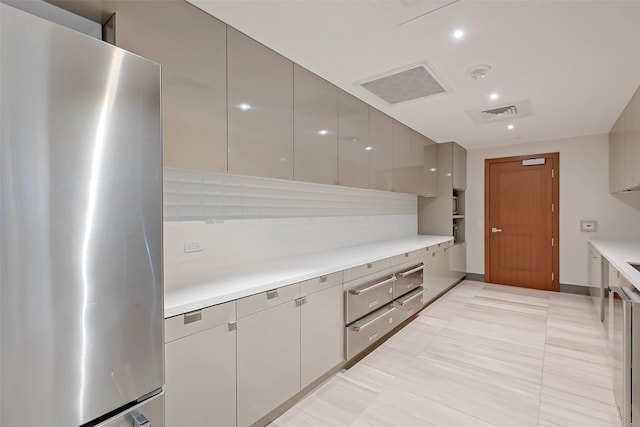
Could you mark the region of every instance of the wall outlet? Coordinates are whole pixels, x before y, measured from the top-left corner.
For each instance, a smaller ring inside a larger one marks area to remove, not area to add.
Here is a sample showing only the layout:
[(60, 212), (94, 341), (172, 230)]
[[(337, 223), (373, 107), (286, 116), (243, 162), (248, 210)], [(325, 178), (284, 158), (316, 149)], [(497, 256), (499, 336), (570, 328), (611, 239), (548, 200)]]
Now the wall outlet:
[(583, 232), (593, 232), (597, 231), (597, 221), (593, 220), (581, 220), (580, 225), (580, 230)]
[(187, 253), (199, 252), (203, 250), (202, 247), (201, 242), (197, 241), (185, 241), (184, 244), (184, 252)]

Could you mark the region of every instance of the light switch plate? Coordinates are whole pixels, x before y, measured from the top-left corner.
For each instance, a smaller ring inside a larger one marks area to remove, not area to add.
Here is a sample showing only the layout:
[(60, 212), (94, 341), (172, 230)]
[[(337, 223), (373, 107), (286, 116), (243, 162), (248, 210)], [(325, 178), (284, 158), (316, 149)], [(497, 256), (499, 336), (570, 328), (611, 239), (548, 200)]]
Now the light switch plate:
[(581, 220), (580, 225), (580, 230), (584, 232), (593, 232), (597, 231), (597, 221), (593, 220)]

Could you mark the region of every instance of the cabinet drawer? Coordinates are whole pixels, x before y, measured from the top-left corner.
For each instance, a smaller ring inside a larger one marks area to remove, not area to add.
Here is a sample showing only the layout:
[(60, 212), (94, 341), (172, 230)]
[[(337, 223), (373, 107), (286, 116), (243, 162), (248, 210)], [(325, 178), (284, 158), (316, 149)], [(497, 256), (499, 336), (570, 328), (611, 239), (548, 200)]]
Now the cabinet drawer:
[(294, 284), (292, 285), (278, 288), (253, 295), (237, 300), (237, 318), (243, 317), (292, 300), (300, 297), (300, 284)]
[(342, 272), (340, 271), (305, 281), (299, 283), (300, 287), (300, 292), (302, 296), (321, 291), (342, 283)]
[(165, 343), (199, 332), (236, 320), (236, 308), (235, 301), (225, 303), (194, 311), (165, 319)]
[(393, 298), (393, 285), (395, 281), (395, 277), (391, 275), (358, 286), (350, 289), (345, 292), (345, 323), (348, 324), (390, 302)]
[(425, 288), (420, 287), (400, 298), (394, 300), (393, 305), (398, 308), (397, 318), (399, 324), (418, 312), (424, 306), (423, 296), (425, 293)]
[(357, 279), (374, 273), (390, 267), (390, 258), (386, 258), (381, 260), (375, 261), (355, 267), (348, 269), (344, 271), (344, 280), (345, 282)]
[(426, 267), (425, 263), (418, 263), (402, 269), (396, 273), (396, 280), (393, 286), (393, 298), (395, 299), (423, 285), (423, 274)]
[(346, 327), (346, 358), (349, 360), (383, 337), (395, 327), (399, 323), (396, 319), (398, 309), (394, 306), (388, 305), (372, 313), (350, 326)]
[(397, 255), (391, 258), (391, 266), (396, 266), (408, 262), (413, 261), (419, 258), (425, 254), (425, 248), (417, 250), (403, 253), (404, 254)]

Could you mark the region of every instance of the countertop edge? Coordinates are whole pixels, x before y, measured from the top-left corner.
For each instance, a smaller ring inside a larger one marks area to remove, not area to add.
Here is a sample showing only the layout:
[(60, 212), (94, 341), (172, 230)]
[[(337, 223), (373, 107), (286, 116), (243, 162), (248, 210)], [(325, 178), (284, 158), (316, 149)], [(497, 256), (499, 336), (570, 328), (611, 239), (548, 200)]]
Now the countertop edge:
[(593, 239), (589, 241), (599, 253), (612, 265), (640, 292), (640, 273), (628, 264), (628, 262), (640, 262), (640, 242), (619, 240), (621, 241)]
[[(280, 259), (257, 265), (251, 273), (234, 275), (223, 275), (176, 289), (165, 291), (165, 300), (164, 315), (165, 319), (208, 307), (232, 301), (268, 290), (293, 284), (325, 275), (341, 271), (381, 259), (389, 258), (403, 253), (453, 241), (453, 236), (418, 235), (411, 237), (378, 242), (322, 252), (308, 254), (290, 259)], [(312, 267), (303, 272), (289, 272), (281, 267), (286, 263), (311, 264)], [(327, 262), (322, 260), (344, 257), (345, 259), (338, 262)], [(275, 266), (271, 272), (267, 265)]]

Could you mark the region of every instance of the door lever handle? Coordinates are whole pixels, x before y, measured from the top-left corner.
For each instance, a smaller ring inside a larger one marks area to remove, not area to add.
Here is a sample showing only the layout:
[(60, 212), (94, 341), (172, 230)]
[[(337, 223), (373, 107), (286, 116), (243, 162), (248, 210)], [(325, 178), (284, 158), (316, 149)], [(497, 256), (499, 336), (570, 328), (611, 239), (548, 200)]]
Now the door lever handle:
[(492, 233), (498, 233), (503, 231), (502, 229), (494, 227), (492, 227), (491, 230)]

